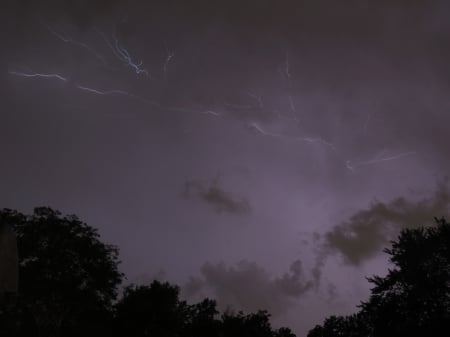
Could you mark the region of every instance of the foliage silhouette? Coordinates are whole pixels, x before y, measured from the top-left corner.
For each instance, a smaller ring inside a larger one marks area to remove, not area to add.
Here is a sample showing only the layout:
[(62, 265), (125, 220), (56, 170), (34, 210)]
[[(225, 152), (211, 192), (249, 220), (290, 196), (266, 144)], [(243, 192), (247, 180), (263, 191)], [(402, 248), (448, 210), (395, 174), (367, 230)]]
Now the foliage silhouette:
[(185, 302), (179, 300), (179, 288), (168, 283), (154, 281), (148, 286), (130, 286), (126, 288), (123, 297), (116, 305), (115, 336), (143, 337), (147, 336), (172, 337), (296, 337), (288, 328), (282, 328), (278, 330), (273, 330), (269, 321), (270, 315), (265, 311), (245, 315), (243, 312), (233, 313), (227, 312), (219, 318), (215, 300), (205, 299), (197, 304), (189, 305)]
[(214, 337), (219, 336), (222, 326), (222, 322), (216, 317), (219, 313), (216, 307), (216, 301), (209, 299), (204, 299), (204, 300), (196, 304), (189, 306), (188, 317), (188, 324), (185, 330), (184, 336), (189, 337)]
[(115, 331), (118, 336), (128, 336), (132, 337), (143, 336), (158, 336), (162, 337), (179, 336), (185, 327), (186, 323), (187, 310), (187, 306), (185, 302), (179, 300), (179, 291), (178, 287), (165, 283), (155, 281), (149, 286), (130, 286), (126, 288), (123, 297), (116, 306), (116, 326)]
[(106, 245), (99, 241), (99, 235), (96, 230), (82, 222), (75, 216), (62, 216), (59, 212), (46, 207), (35, 208), (32, 215), (24, 215), (16, 211), (5, 209), (0, 211), (0, 222), (5, 222), (12, 226), (17, 236), (19, 255), (19, 298), (20, 312), (27, 311), (33, 318), (38, 334), (42, 336), (56, 336), (62, 334), (69, 336), (78, 334), (98, 336), (104, 328), (101, 323), (111, 319), (111, 305), (117, 294), (117, 288), (122, 279), (122, 275), (118, 270), (118, 250), (115, 246)]
[(385, 277), (375, 276), (367, 279), (373, 286), (369, 300), (360, 305), (361, 310), (355, 315), (343, 317), (333, 317), (327, 318), (322, 326), (317, 326), (308, 333), (308, 337), (355, 336), (376, 337), (429, 336), (450, 336), (450, 224), (443, 219), (435, 219), (436, 226), (424, 228), (402, 230), (397, 240), (392, 242), (392, 247), (383, 251), (389, 255), (389, 260), (394, 266)]
[(44, 207), (34, 209), (34, 214), (26, 215), (19, 212), (7, 209), (0, 210), (0, 224), (7, 223), (13, 227), (17, 237), (19, 256), (19, 294), (16, 303), (9, 306), (0, 306), (0, 336), (17, 337), (57, 337), (93, 336), (126, 337), (143, 337), (147, 336), (170, 337), (296, 337), (289, 328), (272, 329), (269, 321), (270, 315), (265, 311), (247, 314), (240, 312), (236, 314), (228, 312), (220, 316), (214, 300), (206, 299), (190, 306), (179, 298), (179, 288), (174, 285), (155, 281), (148, 285), (132, 285), (125, 288), (121, 297), (117, 299), (118, 289), (123, 277), (118, 268), (118, 249), (114, 246), (104, 244), (99, 239), (99, 235), (95, 229), (82, 222), (75, 216), (62, 216), (60, 212)]

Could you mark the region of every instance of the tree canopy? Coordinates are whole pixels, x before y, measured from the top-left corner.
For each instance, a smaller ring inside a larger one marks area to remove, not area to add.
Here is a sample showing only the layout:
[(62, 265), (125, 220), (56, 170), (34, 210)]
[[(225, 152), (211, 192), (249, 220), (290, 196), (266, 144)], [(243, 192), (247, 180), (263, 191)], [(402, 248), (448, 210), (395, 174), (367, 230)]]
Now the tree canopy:
[(309, 332), (308, 337), (356, 336), (367, 337), (432, 336), (448, 336), (450, 332), (450, 224), (443, 219), (436, 219), (436, 226), (402, 230), (397, 240), (391, 242), (392, 246), (383, 251), (389, 255), (389, 261), (393, 266), (384, 277), (374, 276), (367, 279), (373, 285), (370, 298), (360, 305), (360, 311), (355, 315), (343, 317), (328, 317), (322, 326), (317, 326)]
[(119, 263), (118, 248), (101, 242), (97, 230), (81, 221), (74, 215), (64, 216), (59, 212), (47, 207), (35, 208), (32, 215), (25, 215), (17, 211), (6, 209), (0, 210), (0, 224), (8, 224), (16, 232), (19, 255), (19, 285), (18, 298), (14, 307), (0, 306), (0, 336), (17, 337), (21, 336), (56, 337), (94, 336), (123, 337), (143, 337), (147, 336), (172, 337), (296, 337), (288, 328), (273, 329), (270, 323), (270, 314), (264, 310), (249, 314), (228, 312), (220, 315), (215, 300), (206, 299), (194, 304), (188, 304), (180, 299), (179, 288), (174, 285), (155, 281), (148, 285), (128, 285), (118, 297), (118, 292), (123, 276), (118, 267)]
[[(270, 314), (263, 310), (248, 314), (231, 312), (219, 313), (215, 300), (206, 299), (194, 304), (188, 304), (180, 299), (179, 288), (174, 285), (155, 281), (148, 285), (129, 285), (118, 299), (118, 292), (123, 276), (118, 268), (119, 262), (118, 248), (101, 242), (97, 230), (80, 221), (75, 215), (64, 216), (59, 212), (47, 207), (40, 207), (30, 215), (7, 209), (0, 210), (0, 225), (6, 224), (12, 228), (16, 234), (19, 254), (19, 291), (15, 306), (0, 304), (0, 336), (78, 336), (143, 337), (147, 336), (176, 337), (296, 337), (289, 328), (273, 329), (270, 323)], [(450, 223), (442, 219), (436, 219), (436, 226), (402, 230), (397, 239), (391, 242), (391, 247), (384, 250), (392, 266), (385, 277), (374, 276), (367, 279), (373, 285), (369, 299), (361, 304), (357, 313), (347, 316), (331, 316), (308, 332), (308, 337), (357, 337), (448, 336), (450, 332)]]
[(100, 316), (111, 310), (112, 301), (117, 297), (118, 287), (122, 279), (122, 275), (118, 269), (118, 249), (114, 246), (105, 244), (100, 241), (97, 230), (80, 221), (76, 216), (62, 216), (60, 212), (44, 207), (34, 209), (32, 215), (24, 215), (16, 211), (5, 209), (0, 211), (0, 223), (6, 223), (13, 227), (17, 237), (19, 256), (19, 301), (32, 316), (37, 329), (41, 335), (51, 336), (62, 330), (74, 331), (83, 325), (91, 327), (95, 325), (91, 320), (92, 315)]

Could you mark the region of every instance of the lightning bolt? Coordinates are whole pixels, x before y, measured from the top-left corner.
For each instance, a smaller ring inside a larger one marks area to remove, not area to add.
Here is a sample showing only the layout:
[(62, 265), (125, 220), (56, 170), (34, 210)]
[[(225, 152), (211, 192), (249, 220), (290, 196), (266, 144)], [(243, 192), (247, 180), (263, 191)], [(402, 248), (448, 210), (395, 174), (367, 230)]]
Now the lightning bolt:
[(119, 95), (123, 95), (132, 97), (136, 97), (136, 96), (125, 91), (121, 90), (111, 90), (103, 91), (96, 89), (79, 85), (77, 85), (76, 88), (92, 93), (100, 95), (115, 95), (113, 94)]
[(77, 85), (76, 88), (86, 92), (98, 95), (105, 96), (113, 95), (126, 96), (130, 98), (135, 99), (147, 105), (160, 108), (167, 110), (176, 110), (176, 108), (161, 105), (160, 103), (153, 101), (123, 90), (102, 90), (80, 85)]
[(372, 113), (368, 113), (364, 124), (363, 129), (364, 133), (367, 133), (368, 128), (369, 124), (370, 121), (372, 117)]
[(210, 110), (206, 110), (208, 111), (203, 111), (200, 113), (212, 115), (217, 117), (221, 116), (221, 113)]
[(289, 105), (292, 113), (295, 113), (296, 111), (296, 109), (291, 95), (288, 95)]
[(255, 122), (252, 122), (248, 124), (249, 129), (250, 128), (256, 130), (256, 131), (264, 136), (267, 136), (284, 140), (284, 141), (293, 142), (300, 142), (313, 144), (317, 143), (327, 147), (334, 151), (336, 151), (336, 149), (335, 145), (319, 137), (311, 138), (313, 137), (289, 137), (279, 134), (268, 132), (262, 128), (259, 124)]
[(286, 51), (285, 62), (285, 74), (287, 79), (290, 80), (291, 76), (290, 70), (289, 53), (290, 52)]
[(372, 159), (365, 161), (361, 161), (353, 163), (351, 160), (347, 160), (346, 163), (346, 167), (353, 172), (354, 172), (357, 167), (364, 166), (372, 165), (385, 162), (390, 161), (396, 160), (401, 158), (417, 154), (418, 153), (414, 151), (404, 152), (394, 155), (388, 156), (384, 156), (386, 152), (387, 151), (382, 151), (381, 154), (380, 154), (376, 156)]
[(252, 92), (248, 92), (247, 95), (254, 99), (258, 102), (258, 106), (262, 109), (264, 108), (264, 104), (262, 98), (262, 94), (256, 94)]
[(298, 127), (300, 123), (299, 117), (298, 119), (296, 108), (292, 97), (289, 93), (288, 97), (290, 109), (292, 117), (292, 118), (297, 124)]
[[(103, 96), (114, 95), (126, 96), (132, 99), (138, 100), (144, 104), (161, 109), (166, 111), (188, 113), (194, 113), (199, 111), (197, 111), (181, 108), (174, 106), (163, 105), (158, 102), (154, 101), (148, 99), (134, 94), (123, 90), (102, 90), (90, 87), (78, 85), (77, 84), (76, 88), (86, 92), (94, 94)], [(202, 113), (216, 116), (220, 116), (220, 114), (213, 111), (209, 110), (207, 111), (203, 111)]]
[(148, 76), (148, 73), (146, 69), (141, 68), (143, 62), (142, 60), (138, 63), (133, 62), (132, 58), (130, 54), (127, 49), (123, 47), (119, 44), (119, 40), (114, 36), (113, 37), (115, 42), (115, 46), (117, 54), (115, 55), (119, 55), (119, 59), (121, 59), (125, 65), (131, 67), (138, 75), (142, 73)]
[(149, 76), (147, 69), (142, 68), (143, 63), (142, 59), (139, 63), (134, 62), (128, 50), (120, 44), (118, 38), (114, 34), (112, 35), (113, 43), (109, 40), (103, 32), (96, 30), (99, 33), (113, 53), (125, 66), (132, 68), (137, 75), (143, 74)]
[(54, 73), (48, 73), (50, 74), (44, 73), (28, 73), (13, 71), (9, 71), (9, 75), (10, 74), (22, 77), (31, 78), (39, 78), (52, 79), (56, 79), (64, 82), (68, 82), (68, 79), (58, 74)]
[(169, 51), (166, 44), (164, 43), (166, 51), (167, 56), (166, 57), (163, 66), (163, 71), (164, 81), (167, 82), (167, 80), (168, 66), (172, 59), (175, 55), (174, 52)]
[(304, 138), (299, 138), (303, 141), (310, 143), (318, 143), (330, 148), (331, 150), (336, 151), (338, 151), (337, 150), (336, 146), (332, 143), (327, 141), (322, 138), (318, 137), (316, 138), (306, 137), (302, 137)]
[(284, 138), (280, 135), (279, 135), (267, 132), (260, 126), (255, 122), (252, 122), (248, 124), (249, 127), (255, 130), (261, 134), (265, 136), (269, 136), (277, 138)]
[[(234, 110), (240, 112), (245, 109), (252, 111), (257, 107), (263, 109), (272, 107), (270, 97), (264, 97), (258, 90), (241, 93), (251, 98), (237, 103), (245, 102), (242, 104), (235, 104), (224, 102), (225, 107), (214, 110), (218, 106), (201, 107), (195, 110), (182, 106), (178, 107), (166, 105), (158, 100), (152, 101), (152, 95), (139, 96), (131, 92), (114, 88), (110, 90), (89, 86), (88, 81), (83, 84), (73, 82), (63, 75), (56, 73), (38, 73), (23, 67), (28, 72), (8, 71), (11, 75), (29, 78), (36, 78), (51, 79), (69, 83), (71, 88), (75, 88), (89, 95), (109, 96), (104, 99), (108, 99), (114, 96), (123, 96), (166, 111), (175, 112), (199, 113), (219, 118)], [(142, 60), (138, 62), (114, 32), (110, 35), (97, 30), (97, 32), (101, 37), (97, 37), (106, 52), (110, 63), (122, 64), (133, 73), (149, 77), (149, 73), (145, 68)], [(294, 122), (299, 122), (294, 91), (291, 84), (293, 77), (291, 71), (291, 55), (286, 49), (284, 62), (280, 60), (279, 64), (275, 70), (280, 73), (286, 86), (284, 92), (279, 92), (284, 110), (282, 114), (274, 110), (278, 117)], [(251, 122), (246, 125), (259, 135), (272, 138), (287, 143), (297, 142), (306, 144), (305, 147), (314, 145), (314, 150), (318, 150), (317, 145), (337, 152), (336, 145), (320, 137), (311, 136), (306, 133), (300, 133), (290, 136), (280, 133), (272, 132), (263, 125), (256, 122)], [(361, 161), (349, 160), (345, 161), (346, 168), (353, 172), (359, 167), (373, 165), (398, 159), (415, 154), (416, 152), (404, 152), (392, 155), (384, 151), (369, 159)], [(90, 45), (74, 39), (64, 32), (58, 31), (44, 23), (47, 30), (60, 41), (83, 49), (93, 55), (105, 65), (107, 65), (105, 58), (98, 51), (98, 45), (95, 50)], [(168, 49), (164, 42), (165, 54), (159, 61), (164, 82), (168, 81), (172, 63), (175, 56), (174, 52)], [(363, 125), (364, 132), (367, 132), (373, 113), (369, 113)]]
[(97, 59), (99, 59), (104, 66), (108, 66), (107, 62), (103, 56), (88, 45), (79, 41), (77, 41), (63, 34), (58, 32), (53, 29), (47, 24), (46, 23), (41, 21), (41, 24), (45, 26), (48, 31), (60, 40), (65, 43), (73, 44), (74, 45), (82, 48), (86, 50), (90, 53), (94, 55)]

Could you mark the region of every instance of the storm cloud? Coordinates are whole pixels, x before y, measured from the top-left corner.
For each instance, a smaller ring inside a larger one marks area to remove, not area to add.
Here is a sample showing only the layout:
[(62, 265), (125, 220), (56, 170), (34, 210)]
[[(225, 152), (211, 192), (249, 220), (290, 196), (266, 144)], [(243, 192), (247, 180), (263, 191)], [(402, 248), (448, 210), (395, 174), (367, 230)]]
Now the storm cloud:
[(347, 264), (358, 266), (381, 252), (383, 248), (387, 246), (390, 240), (394, 239), (401, 229), (432, 225), (434, 217), (450, 217), (450, 193), (447, 182), (438, 184), (433, 194), (429, 197), (423, 197), (418, 200), (406, 197), (398, 197), (388, 202), (374, 201), (369, 208), (355, 213), (347, 220), (332, 227), (331, 230), (320, 236), (316, 236), (319, 241), (323, 240), (321, 253), (325, 256), (339, 254)]
[(182, 194), (183, 197), (187, 199), (194, 197), (209, 205), (218, 213), (222, 213), (222, 212), (234, 214), (248, 214), (251, 210), (249, 201), (243, 197), (237, 197), (226, 191), (220, 186), (217, 180), (209, 181), (211, 182), (196, 180), (191, 180), (186, 182)]
[[(449, 141), (450, 44), (449, 2), (444, 0), (341, 0), (152, 0), (41, 0), (0, 0), (2, 51), (0, 55), (0, 150), (4, 159), (0, 165), (0, 206), (25, 210), (45, 204), (78, 215), (99, 229), (104, 239), (120, 246), (124, 270), (131, 279), (144, 282), (157, 276), (182, 285), (193, 274), (187, 293), (219, 297), (224, 306), (250, 310), (266, 307), (281, 316), (289, 316), (299, 334), (315, 324), (330, 307), (318, 297), (329, 282), (338, 301), (354, 304), (361, 296), (347, 279), (354, 277), (356, 286), (365, 282), (359, 274), (402, 228), (433, 223), (433, 218), (448, 215), (448, 191), (443, 185), (427, 194), (407, 194), (407, 188), (427, 189), (450, 171)], [(301, 322), (295, 304), (311, 294), (317, 306), (304, 309), (315, 313)], [(288, 271), (285, 265), (301, 256), (304, 268), (296, 261)], [(300, 243), (299, 233), (307, 233), (306, 244)], [(210, 179), (219, 171), (225, 179)], [(340, 287), (349, 286), (348, 294)]]

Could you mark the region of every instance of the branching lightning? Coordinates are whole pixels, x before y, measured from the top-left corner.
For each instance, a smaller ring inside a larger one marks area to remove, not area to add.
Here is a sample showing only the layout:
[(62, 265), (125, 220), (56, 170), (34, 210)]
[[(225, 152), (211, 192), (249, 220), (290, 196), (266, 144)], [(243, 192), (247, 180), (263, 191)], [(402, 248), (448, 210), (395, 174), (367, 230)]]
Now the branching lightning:
[(127, 49), (121, 46), (117, 37), (113, 36), (115, 43), (116, 56), (117, 55), (118, 55), (120, 60), (127, 66), (131, 67), (138, 75), (142, 73), (148, 76), (148, 73), (146, 69), (141, 68), (143, 62), (142, 60), (138, 63), (133, 62), (132, 58), (130, 54)]
[(142, 59), (139, 63), (134, 62), (128, 50), (120, 44), (119, 39), (113, 34), (112, 36), (113, 42), (110, 41), (102, 31), (96, 30), (102, 37), (115, 56), (126, 66), (132, 68), (137, 75), (143, 74), (149, 76), (147, 69), (142, 68), (143, 63)]
[[(58, 73), (38, 73), (27, 69), (23, 72), (10, 70), (9, 74), (20, 77), (50, 79), (67, 82), (71, 87), (89, 94), (103, 96), (123, 96), (166, 111), (189, 113), (199, 113), (216, 118), (220, 118), (232, 111), (238, 113), (246, 110), (252, 112), (257, 108), (262, 110), (273, 111), (281, 119), (285, 119), (291, 124), (296, 123), (300, 125), (298, 110), (296, 106), (296, 97), (292, 83), (293, 79), (291, 65), (291, 55), (287, 49), (283, 58), (276, 69), (281, 75), (285, 84), (285, 90), (280, 97), (283, 101), (283, 113), (272, 107), (271, 97), (265, 97), (258, 91), (249, 91), (241, 93), (252, 99), (236, 101), (238, 104), (226, 102), (222, 103), (227, 107), (216, 110), (212, 107), (203, 107), (203, 110), (193, 110), (182, 106), (168, 105), (158, 100), (152, 101), (152, 97), (140, 96), (128, 91), (114, 88), (109, 90), (100, 89), (89, 85), (82, 85)], [(142, 61), (137, 62), (115, 33), (108, 35), (100, 31), (96, 30), (108, 47), (102, 43), (104, 50), (110, 49), (114, 57), (109, 56), (112, 60), (116, 59), (128, 69), (137, 75), (150, 76)], [(320, 137), (311, 136), (306, 132), (297, 133), (297, 135), (289, 135), (282, 132), (278, 133), (269, 131), (256, 120), (246, 124), (248, 128), (253, 130), (261, 136), (268, 137), (287, 143), (301, 143), (319, 146), (338, 153), (336, 146), (332, 143)], [(413, 151), (391, 154), (386, 151), (383, 151), (367, 160), (346, 160), (345, 165), (347, 169), (353, 172), (359, 167), (379, 164), (417, 154)], [(58, 31), (47, 24), (43, 23), (47, 30), (60, 41), (83, 49), (93, 55), (107, 67), (107, 62), (104, 56), (87, 44), (74, 39), (64, 32)], [(169, 78), (169, 72), (175, 53), (167, 47), (164, 41), (165, 56), (163, 60), (158, 61), (160, 68), (162, 63), (162, 71), (163, 81), (167, 83)], [(363, 132), (367, 133), (370, 123), (374, 116), (374, 112), (369, 112), (363, 122)]]

